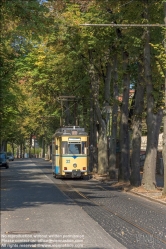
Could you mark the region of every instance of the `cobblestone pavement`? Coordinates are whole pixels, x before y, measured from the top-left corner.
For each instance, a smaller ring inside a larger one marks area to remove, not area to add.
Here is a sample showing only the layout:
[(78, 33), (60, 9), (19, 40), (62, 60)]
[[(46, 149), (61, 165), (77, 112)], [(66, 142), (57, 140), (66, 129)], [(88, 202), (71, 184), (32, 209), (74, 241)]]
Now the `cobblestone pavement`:
[[(86, 196), (91, 200), (100, 206), (87, 205), (87, 203), (82, 203), (82, 198), (74, 196), (77, 194), (70, 192), (72, 193), (67, 194), (73, 199), (95, 220), (112, 236), (128, 248), (166, 248), (166, 244), (161, 243), (159, 240), (160, 238), (166, 242), (166, 207), (162, 205), (156, 203), (154, 204), (148, 200), (141, 200), (137, 197), (123, 193), (120, 191), (115, 191), (106, 185), (101, 188), (98, 186), (94, 186), (91, 184), (88, 186), (84, 184), (77, 184), (71, 183), (74, 187)], [(101, 209), (101, 207), (106, 207), (106, 209)]]
[[(122, 244), (126, 247), (130, 249), (145, 248), (166, 248), (166, 206), (162, 204), (154, 202), (151, 200), (140, 197), (132, 194), (123, 192), (110, 187), (108, 183), (101, 183), (100, 181), (92, 180), (85, 181), (75, 180), (65, 180), (63, 181), (55, 179), (54, 181), (57, 186), (63, 191), (80, 206), (81, 206), (83, 210), (99, 224), (105, 231), (116, 239)], [(75, 189), (84, 195), (89, 199), (86, 199), (79, 194), (75, 192)], [(70, 185), (67, 189), (62, 186), (66, 184)], [(75, 188), (76, 189), (70, 188), (70, 186)]]
[[(128, 183), (119, 183), (116, 181), (107, 180), (107, 179), (100, 177), (96, 176), (95, 175), (93, 179), (97, 180), (103, 183), (103, 182), (110, 186), (114, 187), (116, 189), (120, 189), (126, 192), (138, 195), (139, 196), (144, 197), (151, 200), (162, 203), (166, 205), (166, 196), (164, 196), (163, 197), (162, 192), (164, 185), (164, 176), (162, 175), (156, 174), (156, 179), (157, 189), (153, 191), (149, 191), (145, 190), (142, 186), (138, 187), (133, 187)], [(142, 171), (141, 173), (141, 179), (142, 177)]]
[(99, 249), (125, 249), (125, 246), (121, 245), (117, 240), (112, 237), (93, 219), (69, 197), (67, 195), (57, 188), (51, 174), (49, 171), (45, 174), (40, 163), (38, 167), (40, 161), (36, 161), (36, 165), (29, 159), (20, 159), (10, 163), (10, 169), (0, 168), (1, 178), (1, 248), (25, 248), (29, 247), (44, 248), (76, 248)]

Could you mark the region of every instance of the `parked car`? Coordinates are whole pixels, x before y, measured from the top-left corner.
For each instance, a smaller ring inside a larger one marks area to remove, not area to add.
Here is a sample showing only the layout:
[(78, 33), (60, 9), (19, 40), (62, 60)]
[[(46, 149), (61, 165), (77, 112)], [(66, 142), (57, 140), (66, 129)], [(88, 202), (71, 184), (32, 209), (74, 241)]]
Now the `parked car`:
[(7, 157), (9, 160), (10, 161), (14, 161), (14, 156), (11, 152), (7, 152)]
[(5, 152), (0, 152), (0, 167), (4, 167), (9, 168), (9, 159), (7, 157), (7, 153)]

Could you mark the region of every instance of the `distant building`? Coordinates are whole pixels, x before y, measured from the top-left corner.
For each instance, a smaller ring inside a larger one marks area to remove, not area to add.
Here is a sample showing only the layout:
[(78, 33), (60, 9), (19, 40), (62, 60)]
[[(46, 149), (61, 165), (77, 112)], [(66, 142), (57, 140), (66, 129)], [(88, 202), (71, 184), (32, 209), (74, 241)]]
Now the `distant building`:
[[(130, 89), (129, 92), (129, 99), (132, 99), (134, 95), (135, 91), (134, 89)], [(118, 99), (121, 103), (123, 99), (123, 94), (120, 94), (118, 98)]]
[(35, 148), (33, 147), (38, 148), (39, 148), (39, 145), (37, 141), (35, 136), (33, 136), (32, 139), (32, 148)]
[[(141, 151), (146, 151), (147, 143), (147, 136), (142, 136), (141, 139)], [(163, 133), (162, 133), (160, 134), (159, 134), (158, 149), (158, 151), (162, 151), (163, 147)]]

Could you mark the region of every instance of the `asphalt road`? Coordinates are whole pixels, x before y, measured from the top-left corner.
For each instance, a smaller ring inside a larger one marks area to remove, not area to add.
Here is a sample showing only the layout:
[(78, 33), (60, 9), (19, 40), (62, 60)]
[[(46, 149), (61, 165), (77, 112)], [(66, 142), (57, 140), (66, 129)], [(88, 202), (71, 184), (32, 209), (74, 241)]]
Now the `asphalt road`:
[[(152, 248), (157, 249), (166, 248), (166, 206), (134, 195), (115, 190), (108, 185), (92, 180), (62, 180), (53, 178), (51, 171), (51, 163), (42, 159), (21, 159), (10, 163), (10, 169), (1, 169), (2, 186), (1, 193), (2, 226), (1, 231), (4, 245), (22, 248), (28, 247), (47, 248), (98, 248), (102, 249), (107, 248), (129, 248), (127, 249)], [(13, 242), (9, 243), (13, 235)]]
[[(69, 197), (58, 188), (55, 184), (60, 184), (61, 180), (54, 179), (50, 170), (50, 163), (46, 162), (41, 159), (36, 160), (35, 163), (28, 159), (20, 159), (10, 163), (10, 169), (0, 168), (1, 174), (1, 248), (25, 248), (29, 247), (44, 248), (75, 248), (108, 249), (120, 249), (125, 247), (112, 237), (92, 218), (78, 205)], [(45, 175), (44, 170), (46, 166), (48, 171)]]

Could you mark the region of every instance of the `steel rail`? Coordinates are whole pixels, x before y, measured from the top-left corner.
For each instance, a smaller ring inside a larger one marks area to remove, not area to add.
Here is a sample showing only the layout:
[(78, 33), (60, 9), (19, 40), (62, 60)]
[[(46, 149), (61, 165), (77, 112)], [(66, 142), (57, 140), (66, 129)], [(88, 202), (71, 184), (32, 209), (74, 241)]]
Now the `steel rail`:
[(156, 236), (150, 232), (141, 227), (127, 219), (126, 219), (120, 215), (114, 212), (109, 208), (108, 208), (102, 204), (103, 205), (101, 205), (96, 202), (92, 200), (88, 197), (82, 193), (70, 184), (66, 183), (63, 179), (62, 182), (66, 184), (69, 188), (73, 189), (74, 191), (85, 199), (89, 201), (97, 206), (98, 206), (110, 213), (122, 220), (136, 228), (145, 233), (151, 236), (161, 242), (165, 244), (166, 244), (166, 240), (161, 239), (157, 236)]
[[(63, 185), (61, 184), (59, 185), (54, 182), (57, 188), (63, 192), (65, 192), (69, 190), (70, 187), (72, 189), (79, 195), (88, 201), (92, 203), (101, 208), (117, 217), (122, 220), (136, 228), (144, 233), (149, 235), (161, 242), (165, 244), (166, 244), (166, 240), (161, 239), (157, 236), (156, 236), (150, 232), (139, 226), (133, 222), (129, 221), (131, 220), (126, 219), (120, 215), (116, 213), (109, 208), (108, 208), (102, 204), (98, 204), (98, 203), (92, 200), (88, 197), (82, 193), (70, 184), (63, 180), (60, 180), (64, 183)], [(103, 187), (97, 185), (95, 186), (100, 187), (104, 190), (109, 191)], [(69, 188), (65, 189), (65, 185), (69, 187)], [(68, 196), (67, 193), (64, 193), (64, 195)], [(75, 199), (71, 197), (70, 197), (73, 201)], [(50, 171), (48, 168), (47, 171)]]
[[(159, 200), (152, 199), (149, 197), (145, 196), (141, 196), (143, 198), (152, 202), (158, 203), (162, 205), (166, 205), (166, 203), (158, 201), (160, 202), (157, 201)], [(138, 193), (133, 192), (129, 192), (127, 193), (133, 196), (139, 196), (141, 195), (136, 194)], [(99, 185), (100, 186), (96, 185), (97, 186), (102, 189), (106, 191), (109, 191), (109, 189), (107, 189)], [(160, 213), (164, 214), (165, 215), (166, 215), (166, 211), (162, 210), (160, 210)], [(148, 206), (149, 208), (149, 206), (144, 203), (141, 203), (142, 206), (147, 207)], [(156, 211), (155, 207), (154, 209), (153, 206), (150, 206), (150, 208), (151, 210)]]

